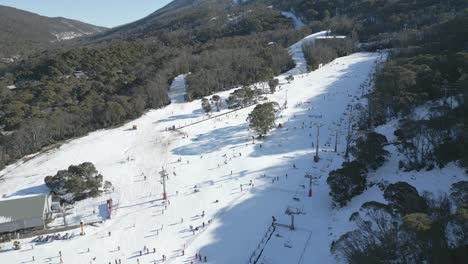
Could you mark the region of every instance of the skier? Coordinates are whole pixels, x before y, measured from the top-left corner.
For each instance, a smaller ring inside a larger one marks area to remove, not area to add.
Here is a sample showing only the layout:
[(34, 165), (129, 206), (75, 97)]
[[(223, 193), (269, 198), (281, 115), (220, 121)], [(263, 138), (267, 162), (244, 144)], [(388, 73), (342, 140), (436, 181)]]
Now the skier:
[(181, 251), (182, 255), (183, 257), (184, 255), (184, 250)]
[(109, 238), (111, 236), (111, 232), (109, 230), (108, 234)]
[(120, 251), (120, 246), (117, 247), (118, 251)]
[(153, 253), (156, 253), (156, 249), (154, 247), (153, 249)]
[(90, 252), (90, 248), (88, 248), (87, 250), (88, 254)]
[(207, 262), (207, 258), (208, 257), (204, 256), (204, 262)]
[(183, 218), (181, 218), (181, 225), (183, 222)]
[(203, 229), (205, 226), (205, 222), (202, 223)]
[(144, 179), (146, 182), (146, 176), (145, 174)]
[(203, 209), (202, 213), (202, 217), (206, 216), (205, 215), (205, 211)]

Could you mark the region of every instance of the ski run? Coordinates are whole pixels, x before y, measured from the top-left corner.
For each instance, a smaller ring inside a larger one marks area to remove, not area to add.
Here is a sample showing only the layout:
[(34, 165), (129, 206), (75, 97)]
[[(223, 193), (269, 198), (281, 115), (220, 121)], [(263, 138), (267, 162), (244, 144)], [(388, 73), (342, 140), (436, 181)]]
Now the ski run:
[[(296, 68), (280, 76), (280, 87), (275, 94), (268, 95), (268, 99), (285, 106), (278, 115), (277, 124), (281, 123), (284, 128), (275, 128), (264, 140), (252, 140), (254, 133), (248, 126), (246, 119), (254, 106), (229, 113), (225, 106), (210, 119), (202, 110), (200, 100), (184, 103), (185, 76), (181, 75), (174, 80), (171, 90), (172, 104), (164, 108), (150, 111), (140, 118), (120, 127), (94, 132), (84, 137), (72, 140), (55, 149), (32, 156), (8, 167), (0, 173), (5, 179), (0, 184), (0, 195), (5, 199), (48, 193), (44, 178), (62, 169), (88, 161), (93, 163), (105, 179), (112, 182), (114, 190), (99, 197), (78, 202), (67, 211), (66, 224), (72, 226), (84, 222), (85, 235), (80, 236), (80, 227), (61, 232), (71, 234), (71, 239), (48, 242), (32, 242), (32, 238), (20, 239), (23, 250), (13, 250), (6, 243), (0, 251), (0, 263), (104, 263), (214, 263), (232, 264), (251, 263), (337, 263), (330, 253), (330, 242), (355, 227), (347, 219), (367, 200), (383, 201), (382, 194), (375, 185), (353, 200), (349, 205), (339, 210), (332, 208), (326, 179), (329, 172), (342, 164), (351, 104), (363, 103), (361, 84), (369, 84), (376, 66), (387, 58), (385, 53), (357, 53), (338, 59), (310, 73), (306, 73), (301, 41), (291, 47), (290, 51), (297, 64)], [(463, 172), (454, 166), (417, 174), (398, 172), (397, 157), (392, 156), (382, 168), (369, 176), (370, 180), (407, 181), (422, 191), (447, 190), (452, 182), (440, 179), (440, 173), (450, 175), (453, 182), (459, 181)], [(164, 168), (167, 172), (167, 203), (162, 200), (163, 190), (160, 173)], [(111, 219), (107, 219), (106, 200), (111, 198), (114, 204)], [(318, 128), (319, 132), (319, 163), (313, 162)], [(52, 228), (63, 226), (64, 218), (58, 216), (48, 227)], [(379, 128), (379, 132), (391, 137), (393, 132), (390, 125)], [(309, 181), (305, 174), (312, 175), (312, 197), (309, 197)], [(325, 31), (306, 37), (304, 41), (326, 35)], [(335, 134), (338, 134), (338, 152), (334, 152)], [(296, 230), (288, 229), (293, 214)], [(284, 78), (293, 73), (295, 80), (289, 83)], [(230, 91), (218, 93), (225, 100)], [(183, 128), (172, 131), (166, 129), (173, 126)], [(273, 217), (278, 225), (272, 227)]]

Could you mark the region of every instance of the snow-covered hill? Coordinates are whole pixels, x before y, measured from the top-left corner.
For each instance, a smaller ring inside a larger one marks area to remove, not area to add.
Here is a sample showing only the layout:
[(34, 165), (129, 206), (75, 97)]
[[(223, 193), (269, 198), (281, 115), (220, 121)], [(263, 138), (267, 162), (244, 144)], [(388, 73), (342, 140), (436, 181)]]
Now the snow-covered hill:
[[(77, 203), (66, 220), (69, 225), (83, 221), (87, 223), (106, 218), (105, 199), (112, 198), (116, 207), (112, 218), (94, 226), (86, 226), (86, 236), (77, 235), (71, 240), (38, 243), (29, 251), (31, 238), (22, 240), (25, 251), (0, 250), (1, 263), (25, 263), (35, 257), (36, 261), (58, 263), (60, 250), (64, 263), (113, 263), (120, 258), (123, 263), (159, 263), (165, 254), (168, 263), (196, 263), (195, 254), (200, 253), (210, 263), (251, 263), (258, 259), (258, 263), (335, 263), (329, 251), (330, 242), (339, 235), (353, 228), (347, 221), (349, 214), (358, 209), (361, 202), (380, 197), (372, 188), (352, 201), (350, 207), (337, 211), (332, 208), (326, 179), (329, 171), (341, 166), (347, 125), (347, 113), (350, 105), (360, 102), (361, 84), (367, 81), (376, 65), (386, 58), (384, 53), (358, 53), (338, 59), (311, 73), (304, 73), (304, 59), (299, 43), (290, 49), (297, 63), (296, 68), (280, 77), (280, 89), (268, 98), (283, 105), (286, 100), (288, 107), (280, 112), (278, 122), (284, 126), (274, 130), (265, 140), (252, 142), (253, 131), (248, 129), (246, 118), (254, 106), (198, 123), (193, 123), (207, 119), (198, 100), (188, 103), (182, 101), (185, 83), (183, 75), (176, 78), (171, 88), (172, 104), (162, 109), (150, 111), (142, 117), (118, 128), (98, 131), (22, 162), (11, 165), (0, 173), (6, 180), (0, 184), (0, 194), (9, 198), (47, 192), (43, 178), (73, 164), (89, 161), (116, 187), (113, 193)], [(288, 209), (302, 213), (295, 216), (296, 231), (279, 226), (273, 231), (270, 227), (273, 215), (279, 224), (290, 224), (290, 217), (284, 213)], [(163, 203), (159, 172), (164, 167), (169, 173), (167, 184), (170, 203)], [(320, 127), (319, 146), (320, 163), (312, 162), (317, 126)], [(391, 162), (373, 176), (377, 180), (385, 173), (397, 170)], [(312, 197), (308, 197), (309, 179), (303, 177), (308, 173), (314, 177)], [(295, 80), (289, 84), (284, 80), (288, 74), (294, 74)], [(336, 131), (338, 134), (338, 153), (333, 152)], [(175, 131), (168, 131), (167, 127), (191, 125)], [(63, 224), (63, 219), (58, 217), (50, 226), (57, 226)], [(394, 178), (411, 180), (409, 174), (400, 174)], [(218, 94), (225, 99), (229, 95), (228, 91)], [(78, 235), (79, 229), (68, 231)], [(199, 229), (191, 232), (190, 226)], [(130, 129), (135, 124), (138, 130)]]

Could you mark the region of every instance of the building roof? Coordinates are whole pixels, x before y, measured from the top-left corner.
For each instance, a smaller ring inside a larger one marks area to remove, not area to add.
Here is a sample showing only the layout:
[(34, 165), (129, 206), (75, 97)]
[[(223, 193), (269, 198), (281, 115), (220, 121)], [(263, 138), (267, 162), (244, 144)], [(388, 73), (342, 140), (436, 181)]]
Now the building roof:
[(37, 196), (34, 196), (23, 198), (7, 200), (0, 200), (0, 223), (12, 222), (17, 220), (37, 218), (42, 218), (44, 213), (44, 209), (47, 205), (47, 195), (41, 195)]

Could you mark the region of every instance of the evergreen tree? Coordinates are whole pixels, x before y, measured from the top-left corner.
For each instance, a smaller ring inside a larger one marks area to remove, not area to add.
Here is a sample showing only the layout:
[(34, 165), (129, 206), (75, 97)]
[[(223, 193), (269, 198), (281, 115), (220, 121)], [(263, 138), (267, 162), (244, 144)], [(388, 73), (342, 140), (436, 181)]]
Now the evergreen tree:
[(278, 107), (278, 103), (273, 102), (266, 103), (257, 105), (254, 109), (249, 115), (247, 119), (249, 122), (249, 126), (257, 132), (260, 137), (264, 136), (273, 128), (275, 124), (276, 114)]

